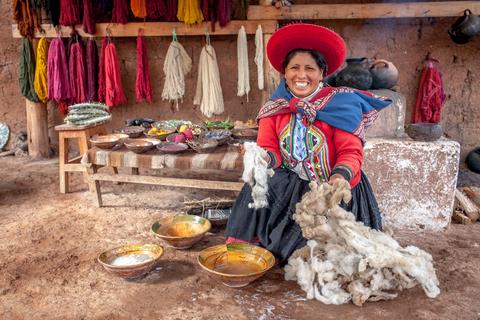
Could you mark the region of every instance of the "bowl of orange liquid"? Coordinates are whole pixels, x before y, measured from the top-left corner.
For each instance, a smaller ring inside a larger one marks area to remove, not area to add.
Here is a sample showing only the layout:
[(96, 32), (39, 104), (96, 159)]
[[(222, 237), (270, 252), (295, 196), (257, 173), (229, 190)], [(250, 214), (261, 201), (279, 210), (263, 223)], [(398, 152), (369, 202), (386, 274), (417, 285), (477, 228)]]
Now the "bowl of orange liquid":
[(209, 273), (209, 275), (218, 280), (228, 287), (244, 287), (262, 276), (275, 265), (275, 258), (271, 252), (263, 248), (248, 244), (237, 243), (233, 244), (223, 244), (210, 247), (201, 251), (198, 257), (198, 262), (201, 267)]
[(169, 245), (177, 249), (187, 249), (191, 247), (196, 243), (203, 238), (206, 233), (211, 229), (211, 224), (209, 220), (205, 218), (193, 215), (178, 215), (166, 218), (153, 224), (151, 229), (154, 235), (166, 242)]

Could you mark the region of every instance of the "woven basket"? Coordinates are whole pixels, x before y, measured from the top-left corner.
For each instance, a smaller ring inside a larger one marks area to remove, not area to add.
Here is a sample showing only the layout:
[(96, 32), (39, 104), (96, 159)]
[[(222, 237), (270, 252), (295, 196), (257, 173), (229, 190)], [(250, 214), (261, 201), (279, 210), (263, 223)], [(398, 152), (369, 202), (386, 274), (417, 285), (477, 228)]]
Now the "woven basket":
[(198, 139), (194, 140), (191, 140), (187, 141), (188, 146), (195, 151), (199, 153), (209, 153), (215, 150), (215, 149), (218, 145), (218, 141), (211, 139)]

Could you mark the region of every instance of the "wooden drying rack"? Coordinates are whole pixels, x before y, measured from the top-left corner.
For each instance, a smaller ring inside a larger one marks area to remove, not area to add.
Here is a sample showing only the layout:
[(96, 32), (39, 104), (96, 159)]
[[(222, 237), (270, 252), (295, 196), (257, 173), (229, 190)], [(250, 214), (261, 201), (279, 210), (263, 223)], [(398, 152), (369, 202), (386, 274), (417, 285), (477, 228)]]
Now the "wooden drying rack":
[[(254, 34), (258, 25), (261, 25), (264, 36), (264, 47), (277, 27), (278, 20), (313, 20), (336, 19), (370, 19), (403, 18), (456, 17), (461, 16), (466, 8), (474, 12), (480, 12), (480, 1), (442, 1), (440, 2), (371, 3), (353, 4), (324, 4), (294, 5), (287, 7), (278, 8), (268, 5), (259, 5), (249, 6), (247, 20), (242, 21), (234, 20), (222, 28), (217, 23), (213, 31), (210, 21), (188, 27), (184, 23), (161, 22), (135, 22), (124, 24), (100, 23), (96, 24), (96, 35), (91, 35), (84, 33), (81, 26), (76, 26), (75, 30), (83, 37), (102, 37), (108, 35), (112, 37), (137, 37), (140, 28), (145, 36), (172, 36), (174, 29), (178, 36), (203, 36), (207, 34), (212, 35), (237, 35), (239, 28), (244, 25), (247, 34)], [(48, 157), (49, 149), (47, 118), (45, 104), (26, 101), (27, 115), (27, 128), (29, 139), (29, 155), (36, 157)], [(265, 89), (261, 95), (264, 99), (274, 90), (279, 78), (278, 73), (272, 68), (265, 55)], [(68, 38), (72, 32), (72, 27), (61, 27), (57, 30), (50, 24), (42, 24), (43, 33), (37, 32), (34, 38), (46, 37), (51, 38), (59, 36)], [(12, 27), (12, 37), (17, 38), (22, 38), (15, 23)]]

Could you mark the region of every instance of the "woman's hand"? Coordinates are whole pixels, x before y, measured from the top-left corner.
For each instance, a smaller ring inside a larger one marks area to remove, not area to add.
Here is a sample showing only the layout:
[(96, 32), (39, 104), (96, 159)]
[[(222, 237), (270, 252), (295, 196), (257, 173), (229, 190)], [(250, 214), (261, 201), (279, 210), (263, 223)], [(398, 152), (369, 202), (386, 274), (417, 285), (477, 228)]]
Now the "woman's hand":
[(343, 180), (347, 181), (346, 180), (341, 174), (335, 174), (331, 176), (330, 177), (328, 183), (332, 185), (334, 185), (336, 181), (337, 183), (340, 182), (336, 180)]

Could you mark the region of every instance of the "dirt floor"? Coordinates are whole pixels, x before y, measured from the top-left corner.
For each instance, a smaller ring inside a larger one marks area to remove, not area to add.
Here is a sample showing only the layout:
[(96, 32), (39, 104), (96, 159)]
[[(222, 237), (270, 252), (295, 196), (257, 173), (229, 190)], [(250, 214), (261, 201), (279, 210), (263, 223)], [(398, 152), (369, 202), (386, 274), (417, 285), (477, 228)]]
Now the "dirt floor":
[(325, 305), (315, 300), (308, 300), (295, 282), (284, 281), (282, 269), (275, 269), (245, 288), (233, 289), (213, 281), (196, 263), (197, 253), (204, 248), (222, 242), (222, 233), (210, 234), (191, 249), (182, 252), (168, 248), (158, 268), (141, 280), (127, 281), (106, 273), (96, 259), (100, 251), (129, 243), (157, 243), (149, 230), (152, 223), (164, 215), (181, 209), (185, 198), (200, 199), (210, 196), (233, 196), (227, 193), (141, 186), (105, 184), (104, 208), (96, 208), (79, 174), (72, 184), (74, 192), (64, 195), (58, 192), (58, 164), (56, 160), (32, 161), (25, 158), (1, 158), (0, 163), (2, 175), (0, 182), (0, 319), (370, 319), (480, 319), (480, 307), (478, 300), (480, 293), (480, 224), (468, 226), (452, 225), (446, 232), (431, 234), (398, 232), (395, 237), (403, 244), (414, 244), (433, 254), (442, 292), (437, 299), (428, 299), (419, 287), (404, 292), (394, 301), (367, 303), (361, 308), (350, 304), (341, 306)]

